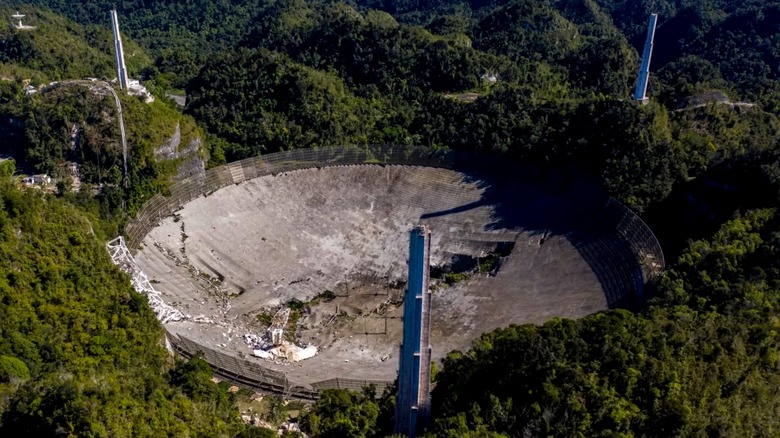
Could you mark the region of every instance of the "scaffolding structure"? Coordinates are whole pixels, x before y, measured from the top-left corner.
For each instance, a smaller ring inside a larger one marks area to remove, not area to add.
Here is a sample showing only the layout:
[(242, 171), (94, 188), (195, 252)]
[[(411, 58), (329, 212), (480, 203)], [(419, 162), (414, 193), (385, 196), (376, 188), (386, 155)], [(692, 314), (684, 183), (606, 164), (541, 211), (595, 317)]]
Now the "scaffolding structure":
[(132, 255), (126, 245), (123, 237), (120, 236), (107, 243), (107, 248), (114, 264), (118, 266), (121, 270), (130, 276), (131, 284), (136, 291), (148, 297), (149, 304), (159, 321), (164, 324), (170, 322), (180, 321), (186, 319), (185, 314), (165, 303), (159, 291), (155, 290), (145, 275), (135, 261)]

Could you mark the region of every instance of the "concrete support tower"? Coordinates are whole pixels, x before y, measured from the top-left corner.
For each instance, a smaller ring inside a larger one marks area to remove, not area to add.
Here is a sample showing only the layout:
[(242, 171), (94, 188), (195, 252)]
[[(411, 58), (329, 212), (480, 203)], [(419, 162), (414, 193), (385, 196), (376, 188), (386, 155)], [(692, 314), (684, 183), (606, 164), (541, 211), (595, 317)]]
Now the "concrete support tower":
[(658, 16), (657, 14), (651, 14), (649, 20), (647, 36), (642, 58), (641, 66), (639, 72), (638, 79), (634, 95), (634, 99), (643, 102), (647, 100), (646, 94), (649, 77), (649, 71), (657, 20)]
[(430, 334), (431, 306), (431, 294), (429, 288), (431, 232), (426, 226), (422, 225), (411, 230), (410, 245), (408, 288), (405, 295), (403, 322), (403, 338), (400, 350), (400, 362), (394, 426), (394, 432), (414, 438), (417, 431), (426, 426), (429, 419), (430, 409), (430, 377), (431, 357)]
[(128, 90), (128, 76), (125, 63), (122, 42), (119, 28), (118, 17), (115, 9), (110, 12), (111, 16), (112, 27), (114, 39), (116, 63), (117, 65), (117, 76), (121, 90)]

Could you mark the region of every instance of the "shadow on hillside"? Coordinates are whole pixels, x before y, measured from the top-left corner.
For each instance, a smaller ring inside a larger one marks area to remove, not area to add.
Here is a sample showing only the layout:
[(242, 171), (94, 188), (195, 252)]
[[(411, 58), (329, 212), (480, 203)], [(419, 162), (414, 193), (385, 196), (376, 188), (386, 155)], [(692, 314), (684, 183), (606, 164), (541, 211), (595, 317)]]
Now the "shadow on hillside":
[(636, 308), (642, 306), (646, 299), (647, 283), (638, 256), (632, 246), (617, 230), (623, 215), (628, 214), (623, 206), (609, 199), (594, 183), (567, 169), (546, 169), (501, 162), (482, 157), (465, 160), (452, 168), (465, 174), (468, 182), (477, 182), (484, 190), (481, 200), (442, 211), (431, 211), (421, 215), (420, 220), (461, 213), (477, 208), (492, 207), (493, 222), (484, 225), (484, 230), (517, 229), (540, 237), (539, 244), (543, 244), (545, 237), (555, 235), (564, 236), (577, 250), (601, 283), (609, 308)]

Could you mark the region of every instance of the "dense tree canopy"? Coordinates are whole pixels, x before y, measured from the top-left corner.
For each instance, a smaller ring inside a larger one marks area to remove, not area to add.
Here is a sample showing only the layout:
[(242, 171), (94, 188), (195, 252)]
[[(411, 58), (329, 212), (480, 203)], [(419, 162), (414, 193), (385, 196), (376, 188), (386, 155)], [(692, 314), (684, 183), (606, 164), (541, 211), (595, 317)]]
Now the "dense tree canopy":
[(710, 434), (744, 436), (772, 436), (780, 427), (773, 414), (780, 406), (773, 388), (778, 382), (778, 329), (775, 312), (780, 295), (777, 289), (778, 271), (773, 254), (777, 250), (775, 210), (751, 210), (727, 222), (710, 240), (692, 242), (668, 274), (656, 300), (640, 315), (618, 310), (575, 321), (553, 320), (542, 326), (513, 326), (483, 336), (468, 353), (452, 353), (445, 361), (434, 396), (437, 412), (434, 430), (438, 434), (483, 427), (512, 435), (577, 435), (629, 434), (657, 436)]
[[(192, 433), (205, 436), (214, 436), (240, 430), (228, 393), (210, 382), (210, 372), (197, 371), (197, 361), (173, 367), (167, 353), (159, 342), (162, 332), (144, 298), (131, 289), (128, 279), (111, 262), (102, 242), (94, 235), (91, 224), (94, 220), (63, 200), (44, 195), (35, 190), (20, 191), (10, 184), (7, 174), (0, 183), (0, 347), (0, 428), (4, 434), (19, 436), (31, 432), (43, 437), (61, 434), (77, 436), (141, 436)], [(171, 378), (165, 374), (171, 368)]]
[(351, 93), (339, 77), (294, 63), (282, 55), (261, 49), (255, 51), (245, 50), (223, 57), (206, 67), (188, 86), (188, 110), (197, 119), (210, 121), (208, 128), (235, 145), (229, 152), (228, 158), (232, 159), (255, 155), (262, 151), (275, 151), (299, 147), (314, 147), (323, 145), (377, 142), (383, 139), (374, 137), (377, 126), (386, 115), (382, 110), (382, 101), (358, 97)]

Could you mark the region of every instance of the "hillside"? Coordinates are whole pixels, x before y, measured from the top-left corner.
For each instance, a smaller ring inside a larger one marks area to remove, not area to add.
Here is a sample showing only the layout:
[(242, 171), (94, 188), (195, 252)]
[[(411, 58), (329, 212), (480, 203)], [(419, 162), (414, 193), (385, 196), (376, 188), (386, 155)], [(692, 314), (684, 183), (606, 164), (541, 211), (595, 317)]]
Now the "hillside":
[[(451, 353), (437, 371), (431, 436), (660, 436), (681, 435), (776, 436), (778, 407), (780, 272), (776, 263), (780, 185), (780, 56), (778, 51), (780, 2), (747, 0), (624, 2), (610, 0), (351, 2), (289, 0), (234, 2), (224, 0), (120, 2), (31, 0), (24, 6), (0, 0), (1, 15), (23, 8), (33, 32), (0, 25), (0, 158), (14, 157), (17, 171), (52, 174), (57, 181), (45, 191), (21, 188), (11, 181), (12, 161), (0, 162), (0, 432), (97, 436), (234, 436), (242, 432), (229, 394), (209, 382), (205, 363), (173, 364), (160, 346), (160, 326), (105, 255), (102, 242), (119, 234), (126, 220), (154, 193), (164, 193), (171, 182), (221, 163), (282, 150), (343, 144), (396, 143), (472, 150), (581, 174), (641, 214), (662, 241), (669, 267), (666, 277), (641, 309), (609, 311), (575, 321), (553, 320), (542, 326), (512, 326), (486, 335), (468, 351)], [(301, 418), (301, 425), (316, 436), (384, 436), (394, 401), (330, 391)], [(99, 87), (80, 84), (48, 85), (53, 81), (115, 77), (108, 11), (115, 4), (121, 18), (130, 75), (143, 78), (158, 99), (152, 104), (121, 94), (129, 148), (126, 182), (114, 99)], [(646, 106), (630, 100), (649, 12), (660, 16)], [(171, 91), (188, 95), (183, 111), (164, 97)], [(75, 164), (78, 191), (69, 176)], [(24, 92), (29, 83), (39, 92)]]
[[(26, 15), (25, 24), (37, 27), (32, 31), (18, 31), (9, 26), (0, 26), (0, 76), (7, 78), (32, 79), (31, 84), (36, 86), (49, 81), (78, 78), (97, 77), (114, 78), (115, 68), (113, 49), (113, 37), (109, 26), (82, 25), (46, 10), (36, 10)], [(150, 66), (151, 60), (146, 51), (129, 39), (124, 44), (127, 55), (126, 61), (130, 75), (137, 77), (141, 70)], [(16, 10), (9, 7), (0, 7), (0, 16), (9, 18)]]
[[(5, 138), (2, 154), (14, 157), (24, 173), (46, 173), (62, 181), (66, 190), (98, 191), (104, 219), (112, 219), (115, 229), (126, 217), (125, 211), (132, 212), (153, 194), (165, 188), (172, 179), (180, 179), (203, 171), (205, 135), (191, 117), (183, 116), (173, 103), (161, 96), (151, 104), (143, 103), (137, 98), (119, 94), (127, 137), (128, 154), (127, 191), (123, 193), (118, 187), (124, 184), (124, 159), (118, 120), (118, 109), (104, 82), (89, 82), (98, 79), (112, 80), (115, 76), (112, 32), (107, 25), (91, 24), (82, 25), (48, 11), (38, 9), (24, 19), (36, 29), (20, 31), (8, 26), (0, 29), (0, 87), (2, 91), (0, 129)], [(124, 44), (130, 77), (137, 77), (152, 66), (150, 58), (132, 39), (124, 38)], [(11, 9), (3, 9), (10, 17)]]
[[(5, 434), (35, 433), (39, 436), (137, 436), (191, 433), (214, 437), (240, 428), (229, 397), (209, 381), (210, 375), (179, 363), (175, 366), (160, 342), (162, 332), (144, 298), (132, 290), (126, 276), (113, 266), (104, 247), (103, 239), (93, 233), (91, 224), (97, 220), (64, 201), (30, 190), (21, 192), (7, 180), (13, 169), (12, 161), (1, 162), (3, 179), (0, 183), (0, 297), (0, 409), (0, 427)], [(205, 410), (213, 413), (207, 419), (198, 413)]]

